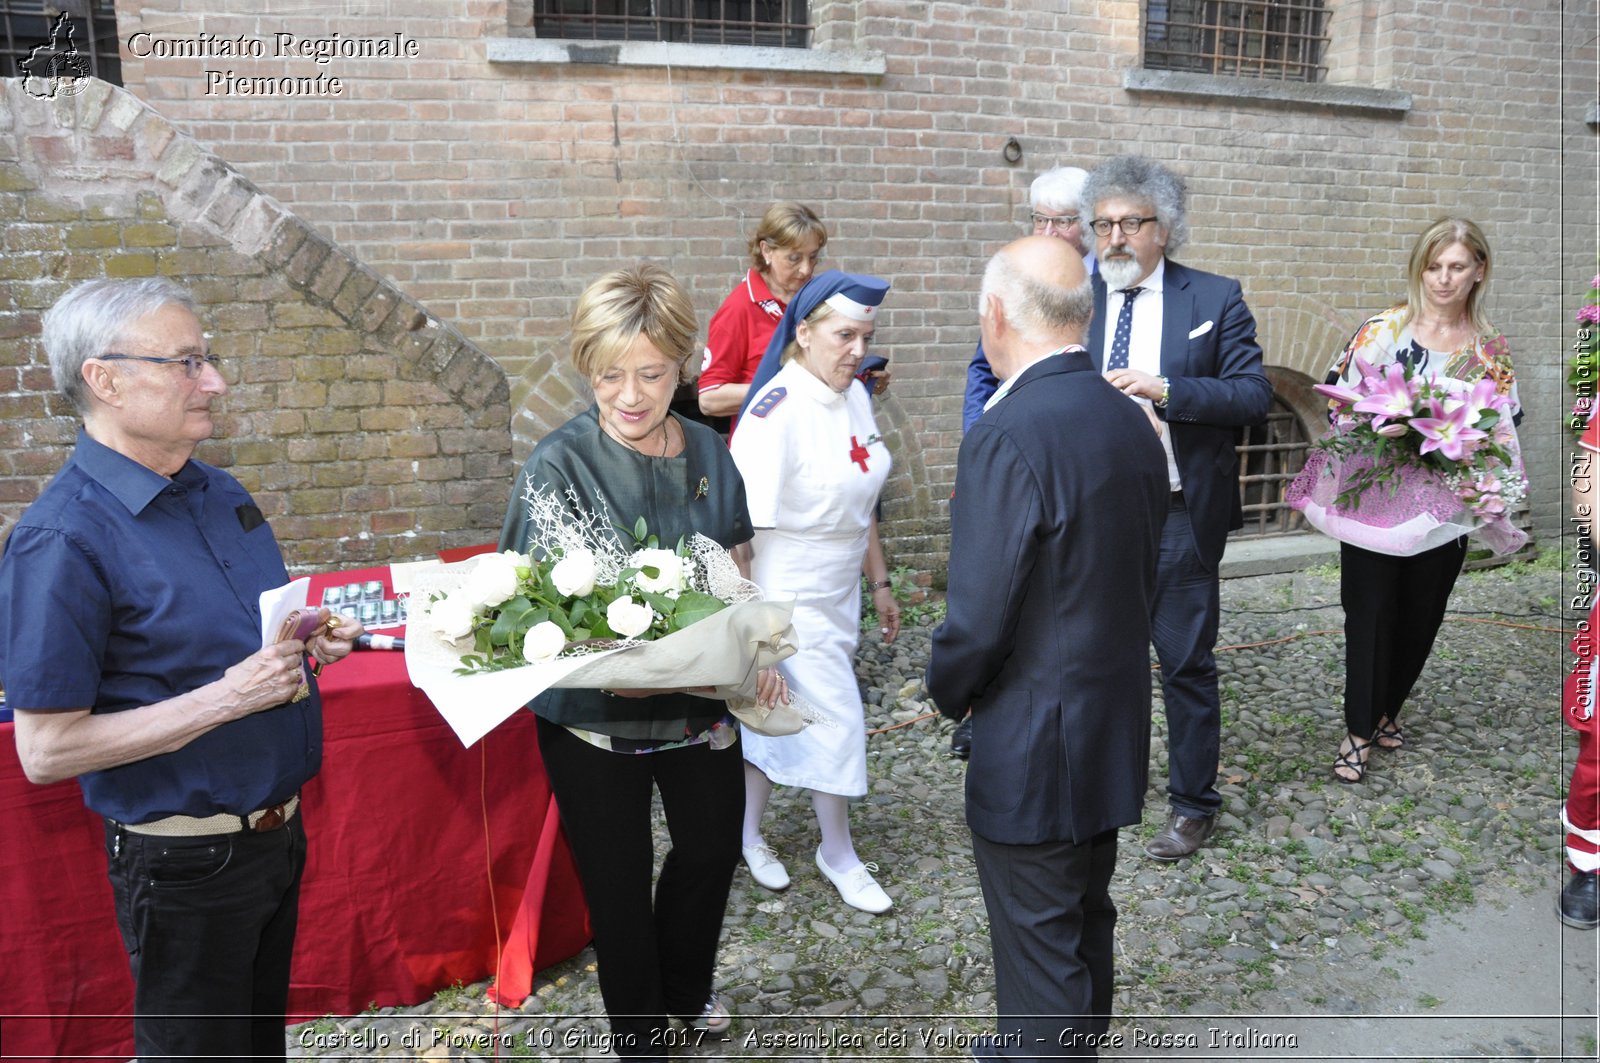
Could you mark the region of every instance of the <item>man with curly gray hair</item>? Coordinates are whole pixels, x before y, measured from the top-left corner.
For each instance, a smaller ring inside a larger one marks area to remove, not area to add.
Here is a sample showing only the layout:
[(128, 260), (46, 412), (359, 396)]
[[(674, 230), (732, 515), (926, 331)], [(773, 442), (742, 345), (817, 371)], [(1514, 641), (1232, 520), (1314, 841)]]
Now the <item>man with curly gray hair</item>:
[(1220, 705), (1214, 652), (1220, 611), (1218, 569), (1229, 531), (1242, 525), (1236, 446), (1242, 427), (1262, 422), (1271, 407), (1272, 387), (1264, 373), (1255, 324), (1237, 280), (1185, 267), (1170, 258), (1188, 238), (1184, 182), (1172, 170), (1146, 157), (1120, 156), (1101, 165), (1087, 179), (1082, 194), (1100, 270), (1094, 278), (1095, 309), (1088, 346), (1108, 381), (1129, 397), (1148, 405), (1167, 427), (1161, 438), (1167, 455), (1171, 505), (1162, 536), (1151, 636), (1161, 668), (1168, 733), (1170, 810), (1164, 830), (1146, 845), (1147, 856), (1173, 862), (1195, 852), (1211, 836), (1222, 801), (1215, 785), (1220, 748)]

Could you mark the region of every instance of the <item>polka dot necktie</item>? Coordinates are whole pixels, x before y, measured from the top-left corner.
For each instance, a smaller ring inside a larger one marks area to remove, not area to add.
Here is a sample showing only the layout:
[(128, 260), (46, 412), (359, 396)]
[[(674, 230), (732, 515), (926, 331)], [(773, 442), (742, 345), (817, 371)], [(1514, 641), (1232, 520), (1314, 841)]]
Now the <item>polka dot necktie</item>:
[(1139, 286), (1119, 290), (1124, 297), (1117, 320), (1107, 367), (1108, 371), (1129, 367), (1132, 308), (1134, 300), (1144, 289)]

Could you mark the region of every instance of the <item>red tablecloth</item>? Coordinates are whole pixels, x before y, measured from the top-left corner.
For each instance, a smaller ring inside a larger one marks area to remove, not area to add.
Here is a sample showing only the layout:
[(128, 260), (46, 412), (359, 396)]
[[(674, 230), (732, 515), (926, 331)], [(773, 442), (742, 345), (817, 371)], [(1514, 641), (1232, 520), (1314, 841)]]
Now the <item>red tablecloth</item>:
[[(521, 712), (472, 748), (464, 750), (426, 698), (407, 681), (402, 654), (359, 651), (323, 672), (325, 747), (323, 770), (304, 790), (302, 810), (312, 842), (302, 893), (290, 1004), (295, 1019), (417, 1003), (456, 981), (471, 983), (499, 971), (500, 998), (512, 1005), (528, 993), (534, 971), (576, 954), (590, 939), (586, 909), (539, 757), (532, 716)], [(0, 1049), (7, 1057), (130, 1058), (132, 983), (115, 923), (100, 819), (85, 808), (76, 782), (34, 787), (21, 775), (11, 723), (0, 724), (0, 973)], [(327, 583), (387, 578), (387, 568), (313, 577), (313, 602)]]

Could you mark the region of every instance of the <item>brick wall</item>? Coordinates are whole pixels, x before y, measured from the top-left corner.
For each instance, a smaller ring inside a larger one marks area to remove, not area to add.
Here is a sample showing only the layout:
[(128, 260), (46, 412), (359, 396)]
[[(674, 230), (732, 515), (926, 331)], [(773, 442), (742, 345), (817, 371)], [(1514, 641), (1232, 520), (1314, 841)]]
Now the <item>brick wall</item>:
[(430, 556), (441, 547), (481, 543), (502, 518), (511, 473), (508, 390), (503, 370), (478, 348), (338, 246), (308, 226), (136, 97), (96, 81), (82, 95), (37, 100), (15, 79), (0, 81), (0, 521), (0, 538), (69, 454), (79, 422), (69, 402), (53, 393), (49, 369), (37, 339), (41, 313), (76, 281), (93, 277), (168, 276), (193, 289), (229, 386), (215, 438), (199, 447), (199, 458), (229, 469), (257, 496), (293, 568), (345, 567)]
[[(1519, 361), (1535, 513), (1545, 531), (1557, 528), (1563, 480), (1560, 374), (1571, 304), (1594, 268), (1594, 164), (1595, 2), (1333, 0), (1332, 84), (1410, 93), (1406, 113), (1128, 91), (1122, 79), (1139, 64), (1141, 4), (1135, 0), (1088, 3), (829, 0), (812, 5), (819, 48), (876, 50), (887, 58), (885, 76), (598, 65), (524, 65), (487, 62), (488, 38), (529, 35), (527, 2), (455, 4), (448, 18), (423, 0), (352, 0), (317, 8), (236, 0), (125, 0), (118, 4), (126, 83), (188, 133), (495, 357), (511, 375), (517, 456), (582, 402), (583, 388), (563, 367), (565, 319), (582, 285), (604, 269), (639, 258), (658, 259), (688, 283), (705, 318), (740, 274), (745, 235), (771, 200), (794, 197), (816, 205), (830, 225), (829, 262), (894, 280), (879, 336), (896, 369), (893, 391), (881, 407), (899, 465), (886, 510), (898, 560), (932, 571), (943, 565), (944, 508), (958, 446), (961, 373), (975, 337), (975, 288), (983, 257), (1019, 231), (1029, 179), (1043, 168), (1137, 149), (1167, 161), (1190, 179), (1193, 238), (1180, 257), (1189, 264), (1239, 277), (1258, 316), (1269, 362), (1315, 378), (1357, 322), (1398, 298), (1412, 236), (1439, 214), (1461, 211), (1484, 224), (1497, 254), (1488, 307)], [(132, 33), (192, 38), (202, 27), (216, 36), (378, 37), (398, 32), (418, 42), (417, 58), (309, 60), (140, 58), (125, 46)], [(246, 75), (339, 75), (340, 97), (248, 98), (207, 92), (206, 68)], [(1012, 136), (1023, 150), (1014, 165), (1001, 152)]]

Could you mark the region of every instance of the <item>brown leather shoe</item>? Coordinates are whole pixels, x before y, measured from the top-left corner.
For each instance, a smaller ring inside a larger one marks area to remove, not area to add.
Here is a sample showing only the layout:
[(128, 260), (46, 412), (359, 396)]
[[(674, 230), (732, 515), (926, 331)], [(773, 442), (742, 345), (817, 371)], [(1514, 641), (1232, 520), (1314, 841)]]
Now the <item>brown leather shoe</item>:
[(1197, 818), (1188, 817), (1170, 811), (1166, 827), (1145, 846), (1145, 854), (1158, 861), (1171, 862), (1193, 854), (1209, 839), (1215, 829), (1216, 815)]

